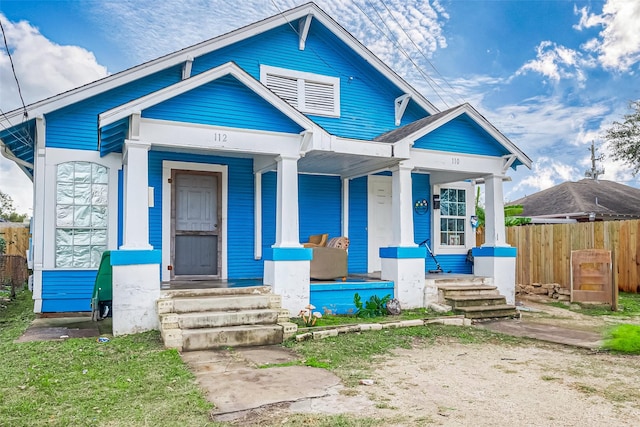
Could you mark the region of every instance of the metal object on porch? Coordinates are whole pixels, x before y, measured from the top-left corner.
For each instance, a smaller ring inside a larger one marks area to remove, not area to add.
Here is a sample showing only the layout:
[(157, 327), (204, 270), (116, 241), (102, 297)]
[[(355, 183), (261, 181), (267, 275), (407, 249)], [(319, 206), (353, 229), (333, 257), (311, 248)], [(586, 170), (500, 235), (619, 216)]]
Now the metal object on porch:
[[(429, 273), (433, 274), (437, 274), (444, 273), (444, 270), (442, 268), (435, 255), (432, 251), (428, 244), (428, 243), (430, 239), (425, 239), (425, 240), (419, 243), (418, 246), (422, 246), (426, 247), (428, 253), (433, 259), (436, 265), (436, 269), (428, 270)], [(447, 271), (447, 273), (451, 273), (451, 271)]]

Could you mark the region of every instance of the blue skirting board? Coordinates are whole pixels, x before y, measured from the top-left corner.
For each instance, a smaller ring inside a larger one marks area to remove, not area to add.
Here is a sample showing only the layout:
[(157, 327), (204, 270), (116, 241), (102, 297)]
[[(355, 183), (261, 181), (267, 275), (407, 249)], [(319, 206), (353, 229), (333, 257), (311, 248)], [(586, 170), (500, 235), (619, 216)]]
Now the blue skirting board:
[(312, 282), (310, 286), (310, 303), (315, 306), (315, 310), (323, 314), (350, 314), (355, 312), (356, 310), (353, 300), (355, 293), (359, 294), (363, 305), (371, 296), (376, 295), (381, 298), (389, 294), (392, 299), (394, 296), (394, 283), (391, 281), (359, 281), (349, 280), (345, 282), (341, 281), (316, 283)]

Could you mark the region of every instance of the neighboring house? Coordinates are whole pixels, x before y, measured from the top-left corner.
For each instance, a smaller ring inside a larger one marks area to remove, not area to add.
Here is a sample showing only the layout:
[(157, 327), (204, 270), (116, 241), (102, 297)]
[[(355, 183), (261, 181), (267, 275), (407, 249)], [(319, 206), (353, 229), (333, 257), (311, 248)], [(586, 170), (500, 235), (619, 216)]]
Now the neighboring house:
[[(151, 329), (157, 324), (155, 304), (163, 282), (198, 279), (231, 280), (260, 278), (282, 297), (284, 307), (295, 313), (309, 301), (311, 249), (301, 247), (309, 235), (323, 233), (349, 237), (348, 274), (380, 272), (381, 279), (394, 281), (394, 294), (405, 307), (424, 307), (425, 272), (434, 266), (418, 242), (428, 238), (444, 269), (457, 273), (472, 273), (465, 254), (475, 243), (469, 220), (474, 213), (473, 179), (485, 179), (487, 205), (486, 244), (475, 253), (475, 273), (491, 277), (512, 296), (514, 284), (515, 250), (505, 243), (502, 182), (507, 170), (532, 161), (468, 103), (441, 112), (312, 2), (237, 30), (28, 106), (26, 120), (22, 109), (3, 115), (0, 136), (5, 151), (33, 181), (35, 193), (33, 230), (35, 312), (87, 311), (102, 251), (112, 250), (114, 330), (121, 332)], [(127, 325), (116, 317), (126, 312)]]
[(548, 223), (562, 221), (577, 222), (640, 219), (640, 189), (610, 181), (598, 179), (583, 179), (576, 182), (566, 182), (509, 203), (523, 206), (522, 216), (530, 217), (534, 223)]

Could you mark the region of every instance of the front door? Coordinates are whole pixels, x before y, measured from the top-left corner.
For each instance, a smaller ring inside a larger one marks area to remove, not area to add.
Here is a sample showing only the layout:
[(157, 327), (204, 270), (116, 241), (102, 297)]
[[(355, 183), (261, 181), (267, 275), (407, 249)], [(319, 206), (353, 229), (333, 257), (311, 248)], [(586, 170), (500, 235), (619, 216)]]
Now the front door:
[(172, 244), (171, 253), (173, 269), (172, 276), (176, 279), (215, 279), (220, 277), (220, 231), (221, 227), (220, 214), (220, 200), (221, 196), (220, 185), (220, 173), (173, 170), (172, 175)]
[(392, 230), (391, 226), (392, 214), (391, 202), (392, 192), (392, 179), (388, 176), (369, 176), (368, 181), (368, 240), (369, 244), (368, 253), (368, 272), (381, 271), (381, 261), (379, 255), (379, 248), (390, 246), (392, 239)]

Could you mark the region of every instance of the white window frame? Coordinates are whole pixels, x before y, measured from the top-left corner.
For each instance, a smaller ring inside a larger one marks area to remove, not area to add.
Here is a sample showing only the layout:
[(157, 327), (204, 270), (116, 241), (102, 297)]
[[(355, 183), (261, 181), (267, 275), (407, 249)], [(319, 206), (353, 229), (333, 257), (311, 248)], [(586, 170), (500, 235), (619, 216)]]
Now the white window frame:
[(441, 209), (433, 209), (432, 237), (434, 254), (466, 254), (469, 249), (475, 246), (475, 234), (470, 223), (471, 215), (474, 215), (474, 208), (475, 210), (473, 184), (464, 182), (457, 182), (448, 184), (434, 185), (432, 190), (434, 195), (441, 195), (441, 190), (446, 188), (461, 190), (465, 190), (466, 212), (464, 226), (465, 241), (460, 245), (451, 246), (442, 244), (441, 239), (441, 231), (440, 227), (441, 213)]
[(108, 168), (108, 191), (107, 250), (113, 250), (117, 248), (118, 219), (118, 172), (122, 167), (122, 155), (118, 153), (112, 153), (102, 158), (97, 151), (51, 148), (45, 148), (45, 173), (44, 188), (36, 189), (37, 193), (34, 197), (41, 197), (44, 201), (43, 212), (53, 212), (53, 215), (48, 214), (44, 216), (43, 257), (43, 270), (91, 270), (95, 271), (98, 267), (56, 267), (56, 209), (57, 165), (74, 161), (95, 163)]
[[(277, 76), (292, 79), (297, 79), (297, 106), (294, 107), (302, 112), (320, 116), (335, 117), (340, 117), (340, 78), (334, 77), (276, 67), (265, 65), (260, 65), (260, 79), (261, 83), (267, 86), (267, 75)], [(305, 97), (305, 82), (314, 82), (331, 85), (333, 88), (333, 95), (334, 107), (332, 113), (325, 110), (319, 110), (307, 105)]]

